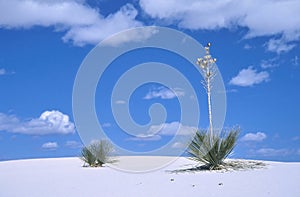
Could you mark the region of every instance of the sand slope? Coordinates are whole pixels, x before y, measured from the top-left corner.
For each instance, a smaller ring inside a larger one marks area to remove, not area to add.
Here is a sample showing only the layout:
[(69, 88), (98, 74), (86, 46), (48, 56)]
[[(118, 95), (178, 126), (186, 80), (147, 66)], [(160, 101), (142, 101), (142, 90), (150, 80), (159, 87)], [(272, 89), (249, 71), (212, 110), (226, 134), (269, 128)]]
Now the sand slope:
[[(22, 160), (0, 162), (0, 196), (97, 196), (202, 196), (228, 196), (232, 197), (249, 196), (262, 196), (295, 197), (300, 196), (300, 163), (265, 162), (268, 164), (265, 169), (260, 169), (243, 171), (225, 172), (215, 172), (203, 171), (179, 173), (171, 173), (172, 170), (188, 168), (193, 166), (193, 162), (185, 158), (180, 158), (170, 165), (162, 169), (146, 173), (126, 173), (108, 167), (100, 168), (90, 168), (82, 167), (82, 161), (77, 158), (57, 158), (53, 159), (44, 159)], [(127, 157), (121, 157), (119, 166), (131, 159)], [(146, 162), (162, 159), (161, 157), (152, 157)], [(140, 162), (145, 162), (145, 158), (140, 157)], [(134, 162), (138, 161), (139, 158), (135, 158)]]

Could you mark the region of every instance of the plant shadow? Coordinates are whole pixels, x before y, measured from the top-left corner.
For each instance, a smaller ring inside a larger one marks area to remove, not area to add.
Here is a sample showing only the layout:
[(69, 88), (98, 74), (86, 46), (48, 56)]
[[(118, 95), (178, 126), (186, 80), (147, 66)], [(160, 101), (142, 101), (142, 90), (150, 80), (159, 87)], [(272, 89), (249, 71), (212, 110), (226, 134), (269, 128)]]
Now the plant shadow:
[(181, 173), (195, 173), (201, 171), (210, 171), (209, 167), (206, 165), (200, 165), (202, 166), (197, 166), (189, 168), (180, 169), (174, 170), (168, 170), (165, 172), (172, 173), (176, 173), (174, 174)]
[(194, 173), (207, 171), (220, 172), (220, 173), (236, 171), (243, 171), (259, 169), (265, 169), (267, 165), (267, 164), (261, 161), (243, 160), (239, 160), (233, 159), (225, 162), (216, 169), (212, 170), (210, 168), (208, 165), (200, 165), (196, 166), (186, 165), (187, 166), (192, 166), (190, 167), (180, 169), (172, 170), (168, 170), (165, 172), (172, 173), (176, 173), (174, 174), (183, 173)]

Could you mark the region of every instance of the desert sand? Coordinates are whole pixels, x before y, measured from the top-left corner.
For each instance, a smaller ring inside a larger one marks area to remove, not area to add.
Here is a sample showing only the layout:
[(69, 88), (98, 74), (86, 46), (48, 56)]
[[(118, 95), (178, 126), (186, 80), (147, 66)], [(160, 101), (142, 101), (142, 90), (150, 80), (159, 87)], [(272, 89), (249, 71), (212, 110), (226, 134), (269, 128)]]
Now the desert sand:
[[(300, 163), (264, 162), (266, 165), (257, 169), (220, 171), (213, 171), (197, 170), (191, 171), (185, 170), (195, 167), (196, 163), (184, 157), (180, 157), (172, 163), (163, 168), (142, 173), (131, 173), (117, 170), (115, 166), (111, 167), (107, 166), (100, 168), (83, 167), (83, 162), (78, 158), (62, 158), (40, 159), (6, 161), (0, 162), (0, 196), (6, 197), (13, 196), (26, 196), (30, 197), (39, 196), (109, 196), (173, 196), (203, 196), (208, 197), (212, 196), (233, 197), (263, 197), (267, 196), (286, 197), (295, 197), (300, 196)], [(150, 163), (169, 159), (164, 157), (119, 157), (119, 163), (114, 165), (124, 166), (129, 165), (152, 165)]]

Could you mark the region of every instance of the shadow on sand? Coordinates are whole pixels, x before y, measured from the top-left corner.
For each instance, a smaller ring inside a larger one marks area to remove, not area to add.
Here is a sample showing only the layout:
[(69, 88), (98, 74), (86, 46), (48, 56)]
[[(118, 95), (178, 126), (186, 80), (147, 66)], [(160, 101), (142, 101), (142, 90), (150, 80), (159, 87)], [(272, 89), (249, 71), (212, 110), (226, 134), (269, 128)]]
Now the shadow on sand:
[[(231, 171), (242, 171), (258, 169), (265, 169), (267, 165), (267, 164), (261, 161), (243, 160), (229, 160), (231, 161), (227, 161), (217, 169), (213, 170), (210, 169), (208, 165), (193, 166), (191, 167), (173, 170), (169, 170), (165, 172), (172, 173), (194, 173), (204, 171), (226, 172)], [(192, 165), (187, 165), (190, 166)]]

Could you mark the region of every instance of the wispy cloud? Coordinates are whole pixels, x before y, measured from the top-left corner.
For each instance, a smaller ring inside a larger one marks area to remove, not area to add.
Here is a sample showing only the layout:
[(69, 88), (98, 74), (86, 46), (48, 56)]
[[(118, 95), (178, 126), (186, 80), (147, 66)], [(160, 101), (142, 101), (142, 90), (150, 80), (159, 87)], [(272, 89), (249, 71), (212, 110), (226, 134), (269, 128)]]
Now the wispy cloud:
[(111, 127), (111, 124), (107, 122), (108, 123), (103, 123), (101, 126), (105, 128)]
[(65, 134), (74, 133), (75, 129), (74, 124), (69, 120), (69, 116), (64, 114), (59, 111), (54, 110), (52, 111), (46, 111), (41, 114), (40, 117), (27, 120), (21, 120), (14, 115), (8, 115), (0, 112), (0, 130), (1, 130), (13, 133), (17, 133), (33, 135), (59, 134)]
[(295, 136), (291, 139), (294, 141), (296, 141), (300, 140), (300, 136)]
[(77, 141), (67, 141), (65, 144), (66, 147), (74, 149), (81, 148), (83, 147), (82, 143)]
[(117, 104), (126, 104), (126, 101), (122, 100), (118, 100), (114, 102)]
[(179, 122), (175, 121), (170, 123), (165, 123), (158, 125), (152, 125), (149, 129), (149, 130), (145, 132), (146, 133), (135, 137), (128, 138), (127, 140), (132, 141), (158, 141), (162, 139), (162, 137), (167, 136), (173, 136), (177, 135), (182, 136), (192, 136), (197, 130), (197, 128), (189, 126), (183, 125)]
[(244, 47), (244, 49), (248, 50), (253, 48), (252, 47), (252, 46), (248, 44), (245, 44)]
[(145, 135), (139, 135), (141, 136), (132, 137), (125, 139), (128, 141), (157, 141), (161, 140), (161, 136), (157, 135), (151, 135), (153, 136)]
[(176, 149), (178, 148), (182, 149), (180, 148), (185, 148), (186, 146), (186, 145), (180, 142), (175, 142), (174, 145), (173, 143), (171, 147)]
[(292, 43), (282, 38), (278, 39), (270, 39), (266, 44), (267, 50), (272, 52), (276, 52), (278, 54), (285, 52), (287, 52), (291, 50), (295, 47), (296, 47), (296, 44), (294, 43)]
[(299, 57), (297, 55), (293, 58), (292, 59), (291, 61), (294, 66), (298, 66), (299, 64)]
[(155, 134), (163, 136), (183, 135), (191, 135), (195, 133), (197, 129), (198, 128), (196, 128), (189, 126), (183, 125), (179, 122), (175, 121), (170, 123), (165, 123), (158, 125), (152, 125), (148, 131), (147, 132), (148, 134), (153, 135)]
[(230, 81), (229, 84), (233, 85), (246, 87), (248, 86), (252, 86), (256, 84), (259, 84), (263, 82), (266, 82), (270, 80), (269, 75), (270, 74), (266, 71), (264, 71), (258, 72), (257, 70), (250, 66), (249, 68), (243, 69), (239, 72), (237, 76), (233, 77)]
[[(295, 45), (290, 42), (299, 41), (300, 37), (300, 18), (298, 17), (298, 12), (300, 8), (300, 1), (289, 1), (265, 0), (263, 4), (259, 1), (242, 1), (238, 0), (222, 1), (189, 0), (187, 4), (185, 0), (169, 0), (162, 3), (161, 0), (140, 0), (140, 6), (146, 14), (155, 19), (168, 24), (173, 24), (183, 28), (194, 30), (217, 30), (223, 28), (234, 30), (237, 27), (245, 27), (248, 31), (245, 36), (245, 38), (250, 38), (264, 36), (273, 36), (267, 45), (267, 50), (268, 50), (278, 53), (285, 52), (292, 49)], [(281, 37), (278, 40), (273, 38), (279, 36)]]
[(276, 58), (272, 58), (267, 60), (262, 60), (260, 65), (262, 69), (267, 69), (274, 68), (279, 66), (278, 63), (276, 63), (278, 59)]
[(4, 68), (0, 68), (0, 75), (4, 75), (8, 73), (7, 72)]
[(145, 99), (151, 99), (157, 98), (166, 99), (172, 99), (177, 97), (184, 96), (185, 94), (183, 90), (179, 88), (175, 88), (171, 90), (167, 88), (160, 86), (162, 87), (160, 87), (150, 90), (144, 98)]
[(86, 44), (97, 44), (98, 42), (111, 35), (125, 29), (142, 26), (142, 23), (135, 19), (138, 13), (138, 12), (131, 4), (127, 4), (120, 8), (120, 10), (107, 16), (104, 16), (100, 14), (98, 9), (93, 8), (89, 6), (83, 1), (69, 0), (51, 1), (29, 0), (9, 0), (11, 1), (0, 0), (0, 28), (12, 29), (13, 28), (25, 28), (27, 29), (36, 26), (49, 27), (53, 27), (55, 31), (66, 32), (62, 39), (65, 43), (71, 41), (75, 45), (82, 46)]
[(256, 132), (258, 133), (248, 133), (244, 135), (241, 139), (241, 141), (249, 141), (260, 142), (267, 138), (267, 135), (265, 133), (261, 132)]
[(3, 75), (11, 75), (16, 73), (14, 72), (12, 72), (8, 71), (4, 68), (0, 68), (0, 76)]
[(44, 143), (42, 146), (43, 149), (51, 150), (55, 150), (59, 147), (58, 146), (57, 142), (46, 142), (48, 143)]
[(257, 154), (263, 156), (283, 156), (291, 154), (291, 151), (287, 149), (282, 149), (266, 148), (260, 148), (262, 149), (258, 149), (258, 150), (254, 152)]

